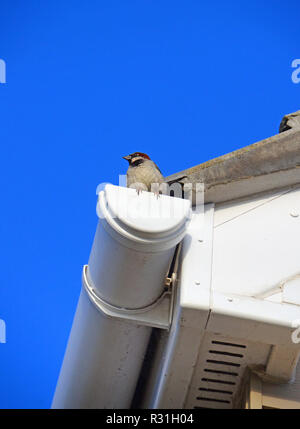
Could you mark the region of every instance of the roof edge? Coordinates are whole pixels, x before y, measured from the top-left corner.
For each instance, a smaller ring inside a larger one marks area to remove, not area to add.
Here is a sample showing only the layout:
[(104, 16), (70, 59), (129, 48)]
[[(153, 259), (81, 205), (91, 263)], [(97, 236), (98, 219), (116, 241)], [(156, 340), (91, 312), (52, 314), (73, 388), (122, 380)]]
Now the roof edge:
[(245, 147), (177, 173), (167, 177), (166, 181), (173, 181), (185, 176), (181, 183), (204, 183), (205, 195), (205, 203), (219, 203), (259, 193), (288, 187), (300, 183), (300, 111), (285, 116), (280, 123), (280, 133)]

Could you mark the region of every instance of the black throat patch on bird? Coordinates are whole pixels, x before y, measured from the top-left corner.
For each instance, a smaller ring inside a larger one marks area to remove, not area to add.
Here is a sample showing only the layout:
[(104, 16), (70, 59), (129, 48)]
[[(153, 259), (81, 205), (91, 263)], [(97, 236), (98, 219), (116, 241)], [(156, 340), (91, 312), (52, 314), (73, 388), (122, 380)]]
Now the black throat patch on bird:
[(142, 164), (142, 162), (143, 164), (145, 160), (143, 159), (138, 159), (133, 162), (129, 164), (131, 165), (129, 166), (136, 167)]

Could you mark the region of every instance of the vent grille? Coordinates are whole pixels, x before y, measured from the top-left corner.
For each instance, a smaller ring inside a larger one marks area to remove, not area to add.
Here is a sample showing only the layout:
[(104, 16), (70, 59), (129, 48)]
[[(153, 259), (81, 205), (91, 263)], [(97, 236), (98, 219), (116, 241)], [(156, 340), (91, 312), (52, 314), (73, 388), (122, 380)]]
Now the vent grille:
[(235, 394), (239, 386), (242, 375), (244, 371), (247, 348), (246, 344), (211, 338), (202, 345), (196, 370), (195, 371), (187, 401), (186, 408), (232, 408), (233, 400)]

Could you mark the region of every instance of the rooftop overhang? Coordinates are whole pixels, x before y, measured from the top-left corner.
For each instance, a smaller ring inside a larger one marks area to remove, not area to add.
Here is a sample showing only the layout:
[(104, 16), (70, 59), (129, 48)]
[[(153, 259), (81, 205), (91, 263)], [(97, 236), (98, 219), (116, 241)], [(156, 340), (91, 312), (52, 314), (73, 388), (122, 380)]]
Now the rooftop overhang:
[(167, 177), (167, 181), (173, 181), (180, 177), (185, 176), (179, 183), (191, 183), (193, 187), (197, 183), (204, 183), (205, 195), (205, 203), (219, 203), (279, 189), (296, 185), (300, 183), (300, 111), (284, 116), (281, 122), (278, 134), (248, 146), (177, 173)]

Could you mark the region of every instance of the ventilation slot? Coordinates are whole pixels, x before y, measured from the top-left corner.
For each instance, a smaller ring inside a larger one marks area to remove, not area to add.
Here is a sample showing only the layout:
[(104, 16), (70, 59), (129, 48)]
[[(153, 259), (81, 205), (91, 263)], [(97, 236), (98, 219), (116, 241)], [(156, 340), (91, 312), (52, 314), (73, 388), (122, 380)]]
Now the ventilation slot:
[(202, 382), (203, 381), (214, 383), (218, 383), (230, 385), (235, 385), (236, 383), (234, 382), (221, 380), (215, 379), (206, 378), (202, 378)]
[(230, 400), (226, 400), (213, 398), (197, 397), (197, 400), (204, 401), (220, 403), (226, 403), (230, 404), (231, 401)]
[(199, 391), (205, 391), (210, 392), (221, 393), (233, 395), (231, 394), (234, 392), (230, 391), (216, 389), (200, 388), (199, 387)]
[(218, 374), (229, 375), (234, 376), (238, 376), (238, 373), (234, 372), (233, 372), (218, 370), (209, 369), (205, 368), (204, 371), (206, 372)]
[(227, 342), (223, 342), (214, 340), (213, 339), (212, 344), (215, 344), (229, 346), (242, 348), (246, 348), (246, 346), (245, 345), (237, 344)]
[(195, 396), (194, 408), (231, 408), (232, 404), (232, 399), (238, 386), (243, 366), (244, 359), (246, 352), (247, 346), (243, 344), (235, 343), (228, 341), (221, 341), (213, 339), (208, 345), (206, 359), (203, 361), (205, 365), (202, 370), (202, 375), (200, 372), (200, 386), (198, 385), (198, 393)]
[(229, 366), (240, 367), (240, 364), (231, 362), (224, 361), (220, 361), (209, 359), (207, 359), (206, 362), (209, 363), (213, 363), (219, 365), (225, 365)]
[(241, 354), (234, 353), (221, 351), (215, 350), (209, 350), (209, 353), (221, 355), (228, 356), (237, 357), (242, 358), (244, 356)]

